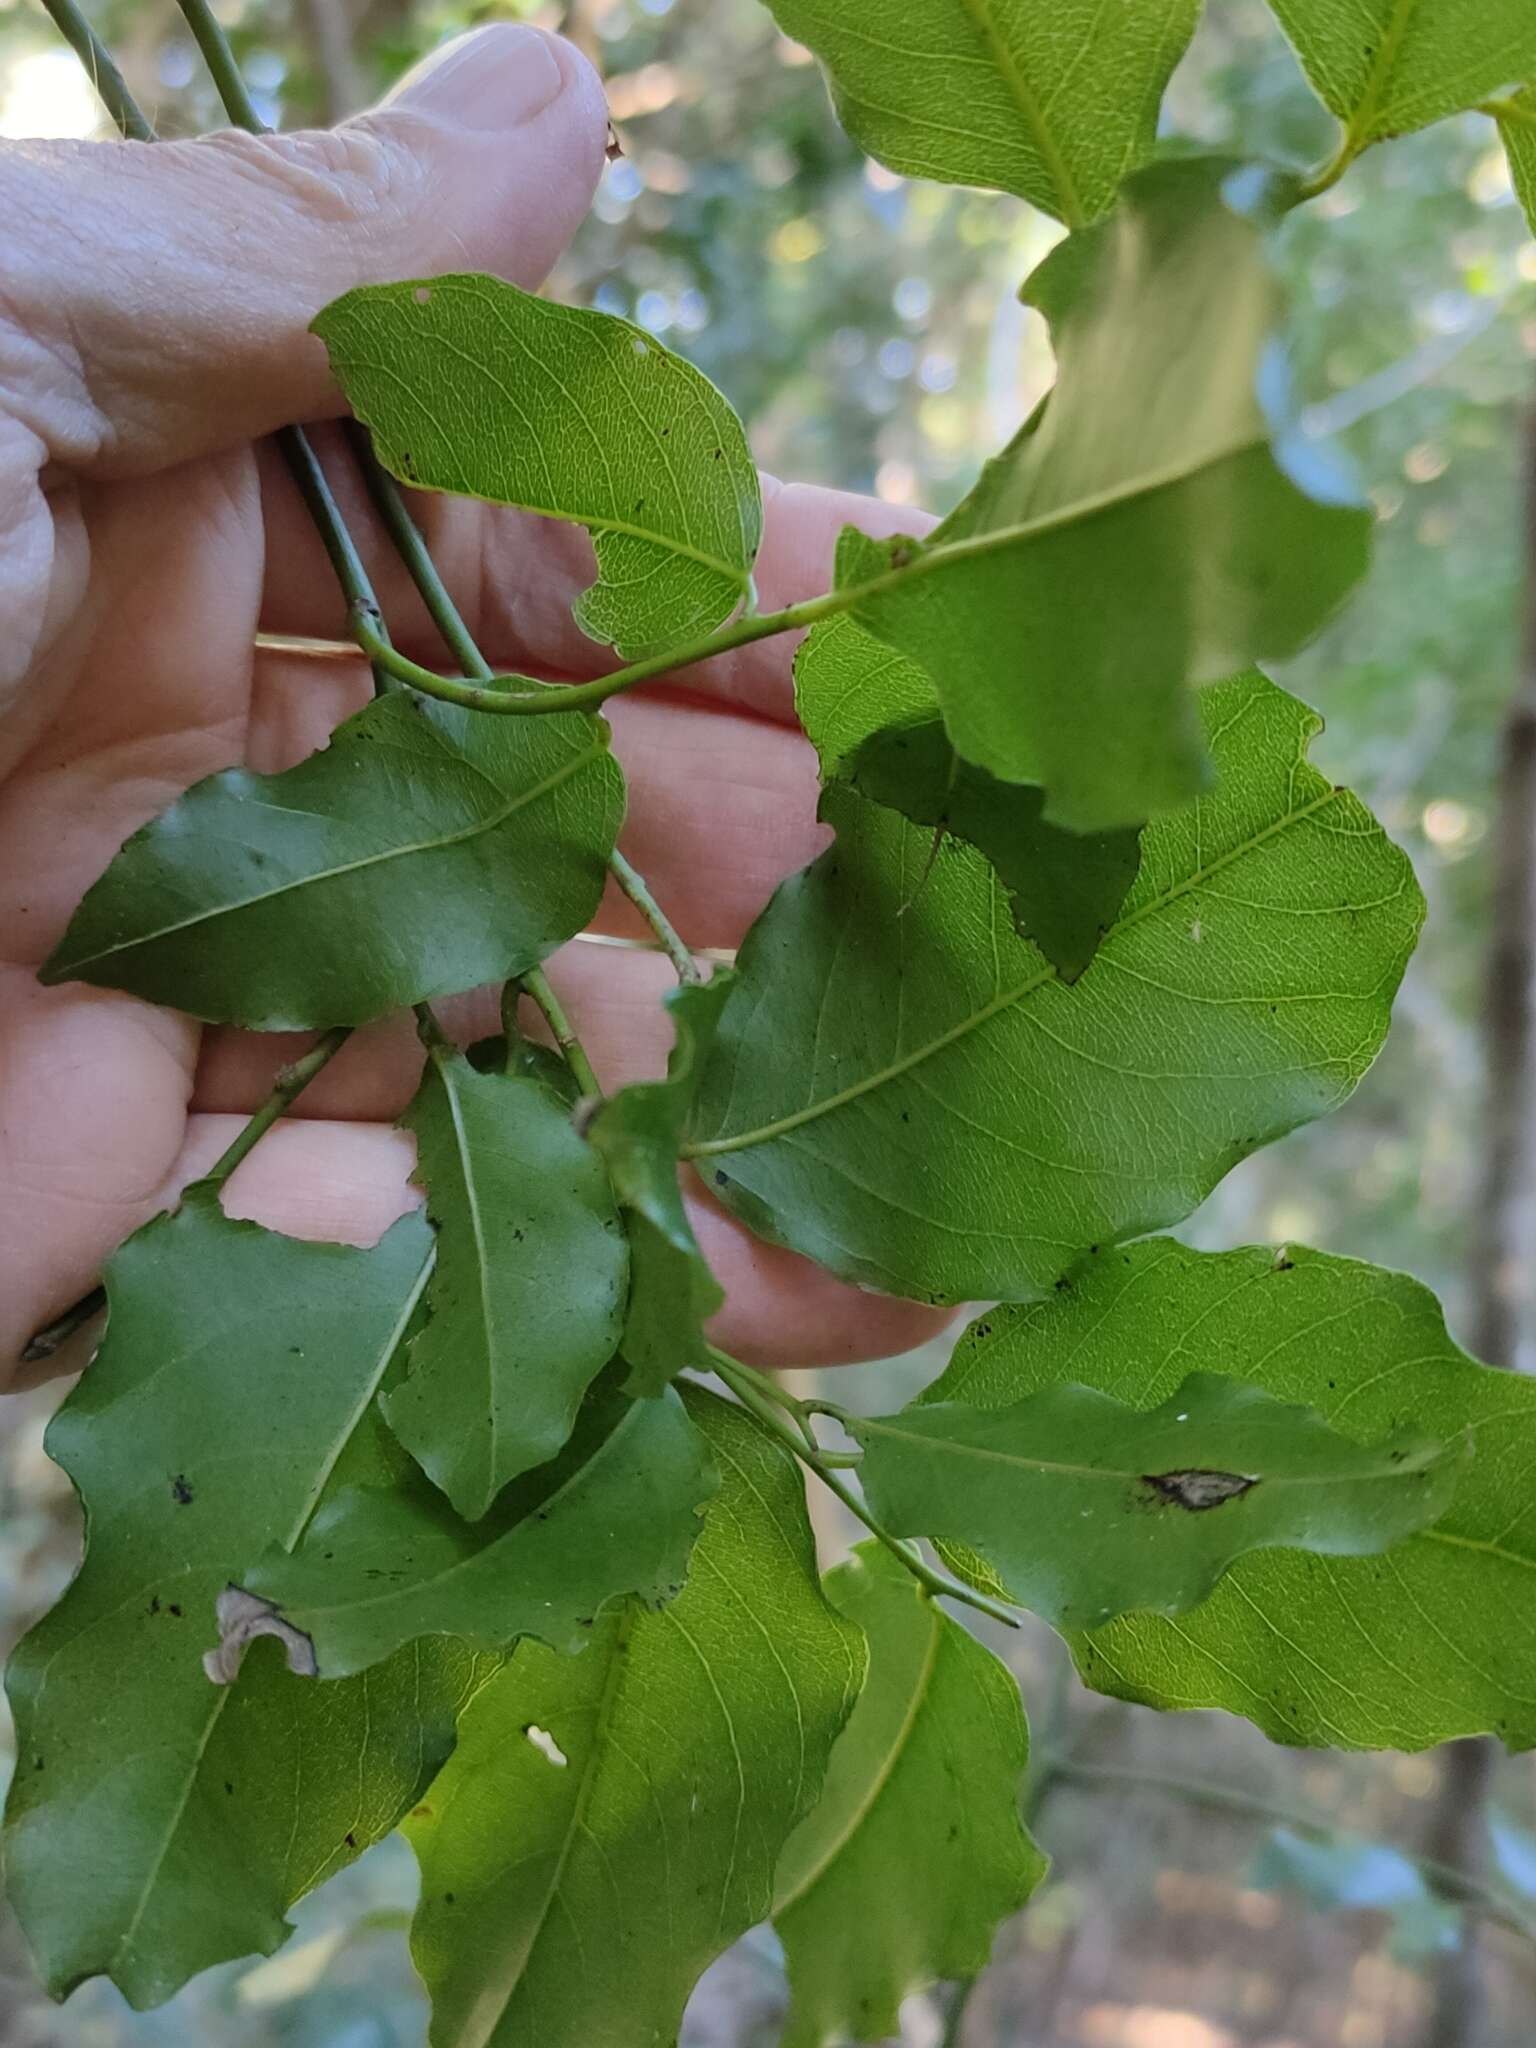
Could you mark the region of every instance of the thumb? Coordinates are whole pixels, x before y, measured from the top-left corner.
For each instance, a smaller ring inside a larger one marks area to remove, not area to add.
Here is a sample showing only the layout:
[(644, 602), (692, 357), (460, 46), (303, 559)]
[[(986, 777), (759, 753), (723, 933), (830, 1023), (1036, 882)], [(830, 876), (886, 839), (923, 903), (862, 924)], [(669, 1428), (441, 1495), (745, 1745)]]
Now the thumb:
[(352, 286), (463, 269), (488, 269), (531, 288), (543, 279), (585, 213), (604, 162), (607, 110), (595, 73), (569, 44), (523, 25), (496, 24), (460, 38), (417, 68), (380, 108), (331, 130), (256, 137), (230, 132), (191, 142), (18, 146), (0, 153), (0, 214), (10, 222), (6, 293), (0, 301), (0, 404), (66, 469), (99, 476), (142, 473), (343, 410), (322, 346), (306, 329), (322, 306)]

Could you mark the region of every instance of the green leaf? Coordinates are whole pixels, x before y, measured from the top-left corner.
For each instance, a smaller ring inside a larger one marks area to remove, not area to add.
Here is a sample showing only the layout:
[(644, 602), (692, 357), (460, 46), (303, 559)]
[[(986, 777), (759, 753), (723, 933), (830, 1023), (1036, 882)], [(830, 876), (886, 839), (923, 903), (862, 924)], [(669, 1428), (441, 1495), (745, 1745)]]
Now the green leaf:
[(1139, 864), (1139, 831), (1134, 828), (1098, 834), (1077, 834), (1045, 821), (1043, 790), (1003, 782), (959, 758), (937, 713), (917, 722), (888, 727), (864, 743), (847, 763), (846, 777), (865, 797), (899, 811), (912, 822), (955, 834), (983, 853), (1007, 889), (1016, 931), (1038, 947), (1065, 983), (1075, 982), (1087, 966), (1123, 904)]
[(1536, 85), (1500, 103), (1499, 130), (1508, 156), (1513, 186), (1534, 232), (1536, 234)]
[(889, 1551), (867, 1542), (825, 1578), (828, 1599), (866, 1632), (870, 1655), (869, 1674), (847, 1728), (835, 1747), (821, 1800), (787, 1843), (777, 1871), (774, 1922), (785, 1949), (791, 1992), (791, 2017), (781, 2048), (824, 2048), (826, 2044), (896, 2035), (902, 1998), (937, 1979), (968, 1977), (986, 1966), (997, 1924), (1026, 1904), (1048, 1864), (1019, 1822), (1018, 1801), (1028, 1757), (1028, 1733), (1016, 1683), (1008, 1669), (926, 1595)]
[(710, 1960), (771, 1909), (774, 1865), (785, 1839), (818, 1795), (831, 1746), (846, 1719), (864, 1670), (860, 1633), (827, 1603), (816, 1580), (814, 1548), (795, 1464), (743, 1414), (696, 1388), (685, 1398), (725, 1474), (680, 1598), (657, 1614), (632, 1612), (603, 1624), (582, 1656), (567, 1659), (525, 1646), (463, 1719), (457, 1752), (406, 1827), (422, 1866), (422, 1898), (413, 1933), (413, 1957), (433, 1999), (433, 2048), (623, 2048), (674, 2041), (688, 1992)]
[(1412, 131), (1473, 106), (1502, 87), (1536, 80), (1536, 16), (1527, 0), (1269, 0), (1319, 97), (1345, 126), (1347, 151)]
[(678, 988), (664, 999), (676, 1032), (665, 1081), (633, 1084), (606, 1100), (587, 1131), (591, 1144), (604, 1160), (629, 1231), (631, 1279), (622, 1349), (632, 1369), (627, 1391), (635, 1395), (658, 1394), (682, 1369), (713, 1370), (702, 1326), (721, 1304), (723, 1295), (700, 1251), (683, 1202), (678, 1179), (678, 1151), (697, 1083), (734, 976), (718, 970), (708, 984)]
[(837, 550), (837, 586), (860, 591), (852, 610), (859, 623), (928, 670), (958, 753), (1006, 782), (1043, 784), (1051, 821), (1083, 832), (1133, 825), (1198, 793), (1206, 768), (1191, 686), (1213, 683), (1255, 660), (1295, 653), (1331, 615), (1367, 566), (1371, 519), (1343, 477), (1293, 423), (1275, 331), (1282, 305), (1263, 247), (1270, 188), (1261, 173), (1205, 158), (1163, 162), (1130, 180), (1112, 217), (1060, 245), (1028, 281), (1024, 296), (1049, 319), (1060, 367), (1055, 389), (955, 511), (927, 540), (875, 541), (848, 528)]
[(813, 49), (827, 69), (839, 118), (862, 150), (904, 174), (1009, 191), (1075, 225), (1110, 206), (1120, 179), (1152, 151), (1161, 95), (1198, 22), (1199, 0), (1142, 0), (1107, 11), (1094, 0), (1056, 0), (1047, 8), (1028, 0), (768, 0), (783, 31)]
[(1016, 930), (1034, 942), (1068, 982), (1080, 975), (1124, 900), (1140, 859), (1136, 831), (1091, 835), (1070, 833), (1044, 822), (1039, 789), (1002, 783), (958, 757), (942, 726), (931, 681), (926, 672), (873, 637), (845, 614), (814, 627), (795, 658), (796, 704), (801, 724), (817, 749), (824, 780), (846, 779), (872, 800), (898, 810), (913, 822), (946, 829), (981, 850), (1008, 887)]
[(323, 1500), (294, 1554), (273, 1550), (242, 1584), (275, 1608), (274, 1624), (300, 1629), (311, 1640), (321, 1678), (346, 1677), (424, 1635), (448, 1635), (495, 1649), (529, 1635), (566, 1654), (583, 1648), (600, 1613), (628, 1593), (658, 1606), (679, 1592), (703, 1507), (719, 1484), (708, 1450), (674, 1392), (640, 1404), (600, 1389), (586, 1409), (560, 1458), (507, 1490), (488, 1516), (471, 1527), (458, 1519), (413, 1467), (394, 1473), (394, 1487), (348, 1484)]
[(1416, 938), (1423, 905), (1408, 865), (1359, 803), (1304, 761), (1317, 717), (1256, 674), (1207, 690), (1199, 698), (1218, 772), (1214, 794), (1144, 830), (1140, 870), (1116, 924), (1073, 989), (1013, 932), (1003, 892), (978, 854), (948, 842), (920, 892), (931, 836), (841, 788), (826, 792), (822, 812), (839, 830), (836, 846), (780, 889), (749, 935), (701, 1088), (689, 1151), (725, 1201), (755, 1228), (861, 1283), (945, 1301), (1030, 1297), (1049, 1287), (1081, 1250), (1178, 1221), (1242, 1156), (1343, 1101), (1369, 1065), (1386, 1031), (1391, 997)]
[(623, 811), (623, 781), (602, 720), (581, 716), (498, 719), (392, 692), (341, 725), (327, 748), (282, 774), (261, 777), (237, 768), (205, 779), (130, 838), (86, 896), (41, 976), (47, 984), (77, 979), (127, 991), (205, 1019), (270, 1031), (360, 1024), (392, 1008), (514, 976), (537, 963), (591, 920)]
[(587, 527), (594, 539), (599, 575), (575, 607), (578, 624), (630, 660), (661, 652), (717, 627), (747, 597), (762, 526), (761, 489), (741, 424), (728, 402), (699, 371), (628, 321), (547, 301), (487, 275), (450, 275), (427, 281), (362, 287), (329, 305), (314, 323), (348, 403), (372, 431), (380, 461), (409, 484), (512, 505)]
[(865, 1452), (858, 1472), (872, 1510), (892, 1533), (961, 1543), (981, 1556), (1011, 1598), (1062, 1629), (1096, 1626), (1125, 1613), (1181, 1614), (1205, 1599), (1233, 1562), (1252, 1551), (1280, 1547), (1333, 1556), (1376, 1556), (1442, 1517), (1455, 1491), (1467, 1445), (1401, 1428), (1365, 1446), (1331, 1429), (1315, 1410), (1281, 1402), (1261, 1389), (1212, 1372), (1191, 1373), (1155, 1410), (1136, 1409), (1097, 1388), (1074, 1384), (1064, 1355), (1063, 1381), (1001, 1408), (935, 1400), (886, 1417), (850, 1419), (847, 1426)]
[(1162, 1238), (1086, 1261), (1051, 1302), (981, 1318), (932, 1392), (938, 1399), (1004, 1405), (1068, 1377), (1144, 1407), (1161, 1402), (1188, 1371), (1214, 1367), (1319, 1410), (1330, 1425), (1363, 1440), (1395, 1429), (1470, 1435), (1473, 1452), (1450, 1509), (1439, 1523), (1376, 1560), (1266, 1552), (1242, 1559), (1203, 1606), (1176, 1622), (1140, 1615), (1074, 1639), (1081, 1674), (1096, 1689), (1164, 1708), (1217, 1707), (1249, 1717), (1276, 1741), (1354, 1748), (1421, 1749), (1460, 1735), (1496, 1731), (1513, 1749), (1536, 1745), (1536, 1519), (1528, 1478), (1536, 1459), (1536, 1383), (1474, 1364), (1449, 1340), (1434, 1296), (1406, 1276), (1300, 1249), (1203, 1254)]
[(284, 1908), (394, 1826), (451, 1747), (455, 1715), (487, 1668), (454, 1644), (417, 1645), (361, 1679), (322, 1689), (285, 1671), (273, 1645), (261, 1645), (232, 1687), (210, 1684), (201, 1657), (214, 1635), (214, 1598), (272, 1543), (294, 1540), (387, 1368), (419, 1286), (430, 1239), (421, 1218), (406, 1218), (372, 1252), (294, 1241), (225, 1218), (206, 1185), (130, 1239), (108, 1266), (110, 1322), (101, 1352), (49, 1427), (48, 1450), (74, 1481), (88, 1514), (88, 1556), (66, 1594), (14, 1653), (6, 1679), (19, 1743), (6, 1823), (10, 1895), (53, 1992), (106, 1972), (136, 2006), (159, 2003), (197, 1971), (230, 1957), (273, 1950), (285, 1937)]
[(432, 1043), (419, 1093), (403, 1120), (418, 1140), (417, 1179), (426, 1190), (429, 1215), (439, 1231), (437, 1262), (426, 1297), (428, 1321), (411, 1342), (409, 1375), (382, 1398), (388, 1424), (462, 1517), (476, 1521), (510, 1480), (554, 1458), (569, 1437), (584, 1393), (618, 1349), (628, 1282), (628, 1248), (601, 1160), (574, 1130), (568, 1106), (542, 1080), (478, 1072), (448, 1045)]
[(1463, 1918), (1459, 1908), (1431, 1891), (1420, 1868), (1405, 1854), (1389, 1844), (1344, 1834), (1318, 1839), (1281, 1825), (1272, 1830), (1257, 1858), (1249, 1883), (1258, 1890), (1293, 1892), (1322, 1912), (1368, 1910), (1386, 1914), (1392, 1925), (1391, 1953), (1396, 1960), (1418, 1962), (1458, 1946)]

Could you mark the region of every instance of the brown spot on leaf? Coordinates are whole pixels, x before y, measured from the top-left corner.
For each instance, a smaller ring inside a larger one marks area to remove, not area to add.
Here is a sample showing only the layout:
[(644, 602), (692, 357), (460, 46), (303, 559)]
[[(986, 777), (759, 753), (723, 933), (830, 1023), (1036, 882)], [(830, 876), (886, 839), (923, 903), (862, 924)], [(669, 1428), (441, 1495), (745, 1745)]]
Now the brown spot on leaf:
[(1195, 1468), (1143, 1475), (1142, 1482), (1163, 1501), (1192, 1512), (1207, 1511), (1244, 1494), (1258, 1482), (1253, 1478), (1221, 1471)]

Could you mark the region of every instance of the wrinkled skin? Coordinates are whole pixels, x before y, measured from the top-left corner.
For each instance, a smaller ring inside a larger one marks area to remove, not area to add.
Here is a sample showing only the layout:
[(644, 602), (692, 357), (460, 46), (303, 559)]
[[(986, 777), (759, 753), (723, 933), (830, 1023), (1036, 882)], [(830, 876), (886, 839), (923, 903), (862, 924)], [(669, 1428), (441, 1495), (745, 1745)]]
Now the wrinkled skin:
[[(110, 990), (39, 986), (35, 975), (83, 892), (131, 831), (196, 779), (237, 762), (274, 771), (313, 751), (369, 694), (361, 663), (254, 648), (256, 633), (341, 638), (344, 618), (323, 554), (266, 434), (285, 422), (326, 423), (342, 408), (308, 321), (330, 299), (357, 283), (480, 267), (532, 287), (545, 275), (584, 213), (602, 166), (607, 114), (596, 78), (573, 49), (532, 30), (500, 24), (464, 40), (414, 75), (384, 108), (331, 133), (167, 144), (5, 145), (0, 162), (0, 672), (0, 1385), (20, 1382), (14, 1362), (28, 1335), (92, 1285), (112, 1247), (211, 1163), (302, 1041), (211, 1029)], [(813, 757), (793, 723), (789, 642), (766, 642), (611, 707), (617, 750), (631, 782), (624, 846), (693, 945), (733, 948), (777, 881), (819, 851)], [(228, 1182), (227, 1208), (295, 1234), (369, 1243), (411, 1202), (412, 1141), (390, 1124), (412, 1092), (420, 1055), (406, 1018), (364, 1029)], [(425, 497), (418, 507), (441, 567), (492, 661), (555, 676), (590, 676), (607, 658), (571, 624), (569, 602), (592, 573), (584, 536), (515, 513)], [(854, 1291), (745, 1233), (695, 1183), (689, 1194), (703, 1246), (728, 1292), (716, 1340), (758, 1363), (824, 1362), (890, 1353), (937, 1327), (930, 1312)], [(659, 956), (576, 942), (550, 966), (606, 1086), (661, 1071), (671, 1034), (657, 1003), (669, 976)], [(843, 521), (892, 530), (883, 508), (823, 491), (771, 486), (760, 595), (770, 607), (821, 589)], [(366, 512), (332, 427), (317, 435), (400, 642), (417, 659), (444, 663), (444, 653)], [(445, 1022), (464, 1040), (494, 1027), (486, 994), (442, 1006)], [(613, 897), (598, 929), (637, 932), (628, 904)]]

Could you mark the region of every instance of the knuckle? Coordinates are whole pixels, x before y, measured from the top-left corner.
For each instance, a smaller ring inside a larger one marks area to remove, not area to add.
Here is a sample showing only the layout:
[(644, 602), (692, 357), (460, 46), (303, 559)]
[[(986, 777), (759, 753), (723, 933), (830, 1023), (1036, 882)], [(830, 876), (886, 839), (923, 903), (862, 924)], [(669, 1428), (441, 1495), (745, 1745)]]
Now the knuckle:
[(257, 136), (236, 132), (211, 137), (196, 147), (217, 150), (231, 177), (256, 185), (268, 196), (276, 185), (290, 205), (322, 226), (343, 224), (364, 229), (396, 220), (420, 198), (421, 167), (415, 153), (397, 147), (386, 129), (366, 118), (333, 130)]

